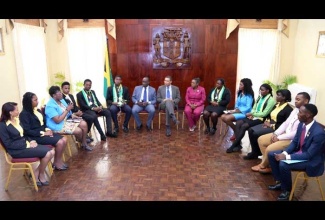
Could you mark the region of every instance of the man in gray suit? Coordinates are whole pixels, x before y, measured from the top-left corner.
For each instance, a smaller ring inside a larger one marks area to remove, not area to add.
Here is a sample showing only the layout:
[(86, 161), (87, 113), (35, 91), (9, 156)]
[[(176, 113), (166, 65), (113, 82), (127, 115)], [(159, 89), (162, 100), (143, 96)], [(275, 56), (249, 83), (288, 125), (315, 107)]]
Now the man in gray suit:
[(157, 91), (157, 102), (160, 102), (158, 110), (165, 110), (166, 116), (166, 136), (171, 136), (170, 122), (169, 122), (171, 117), (172, 119), (175, 124), (179, 124), (179, 122), (176, 117), (175, 114), (175, 108), (178, 109), (178, 103), (179, 103), (181, 99), (180, 92), (179, 88), (177, 86), (171, 85), (172, 81), (172, 77), (170, 76), (166, 76), (164, 80), (164, 85), (159, 86), (158, 90)]
[(136, 86), (133, 92), (132, 99), (132, 100), (134, 104), (132, 108), (132, 114), (135, 120), (137, 127), (136, 129), (139, 131), (142, 129), (142, 124), (140, 119), (139, 114), (140, 111), (144, 111), (148, 112), (148, 117), (146, 125), (147, 131), (152, 131), (152, 127), (151, 126), (152, 122), (155, 112), (155, 105), (157, 100), (155, 88), (149, 86), (149, 77), (144, 77), (142, 80), (142, 85), (138, 86)]

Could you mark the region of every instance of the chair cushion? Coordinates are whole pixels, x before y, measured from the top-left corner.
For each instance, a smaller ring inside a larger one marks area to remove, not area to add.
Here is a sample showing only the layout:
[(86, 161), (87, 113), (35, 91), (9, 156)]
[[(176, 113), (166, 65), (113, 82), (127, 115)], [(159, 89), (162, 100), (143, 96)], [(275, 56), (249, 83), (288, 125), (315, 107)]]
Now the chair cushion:
[(39, 158), (38, 157), (34, 157), (32, 158), (12, 158), (11, 161), (13, 163), (17, 163), (26, 162), (28, 163), (35, 162), (39, 161)]

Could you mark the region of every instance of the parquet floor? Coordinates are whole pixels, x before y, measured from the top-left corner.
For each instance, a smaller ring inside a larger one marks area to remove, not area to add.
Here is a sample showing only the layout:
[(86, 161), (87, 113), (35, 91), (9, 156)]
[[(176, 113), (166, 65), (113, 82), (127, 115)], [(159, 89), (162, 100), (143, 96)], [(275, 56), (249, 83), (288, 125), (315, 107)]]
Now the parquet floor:
[[(219, 136), (220, 119), (217, 132), (214, 136), (205, 135), (202, 128), (201, 131), (189, 132), (186, 120), (184, 129), (176, 130), (176, 126), (172, 126), (172, 137), (165, 137), (165, 124), (158, 130), (158, 114), (155, 114), (154, 129), (151, 133), (144, 128), (140, 133), (133, 129), (133, 117), (130, 121), (130, 132), (126, 134), (120, 131), (118, 138), (108, 138), (107, 142), (93, 141), (94, 151), (88, 152), (72, 147), (72, 157), (65, 156), (70, 167), (67, 171), (56, 171), (50, 180), (50, 185), (40, 187), (37, 193), (19, 170), (13, 172), (8, 192), (4, 190), (5, 183), (9, 167), (5, 162), (3, 152), (0, 156), (0, 201), (7, 201), (275, 201), (280, 192), (267, 190), (267, 186), (273, 183), (272, 175), (265, 175), (251, 171), (250, 167), (257, 164), (259, 160), (252, 160), (246, 161), (241, 158), (246, 152), (226, 154), (226, 150), (230, 145), (229, 138), (233, 131), (229, 131), (224, 135)], [(295, 200), (306, 201), (320, 201), (321, 197), (315, 181), (309, 181), (307, 186), (302, 183), (297, 191)], [(325, 181), (322, 176), (322, 184), (325, 191)], [(93, 132), (93, 136), (99, 138), (98, 134)], [(144, 123), (146, 118), (142, 115)]]

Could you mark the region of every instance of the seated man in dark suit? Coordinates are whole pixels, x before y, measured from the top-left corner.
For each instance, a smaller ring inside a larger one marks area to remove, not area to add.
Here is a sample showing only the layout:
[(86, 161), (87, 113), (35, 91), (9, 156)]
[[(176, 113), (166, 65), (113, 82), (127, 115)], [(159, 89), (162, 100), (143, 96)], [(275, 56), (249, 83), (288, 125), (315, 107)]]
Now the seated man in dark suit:
[(119, 132), (119, 127), (117, 117), (118, 112), (120, 111), (125, 113), (125, 117), (122, 129), (125, 133), (129, 132), (128, 125), (132, 114), (132, 110), (128, 103), (130, 100), (130, 96), (129, 91), (127, 87), (122, 85), (122, 79), (120, 75), (116, 75), (114, 79), (114, 84), (111, 86), (107, 88), (107, 92), (106, 97), (107, 106), (110, 110), (115, 127), (114, 130), (116, 133)]
[(160, 102), (158, 110), (165, 110), (166, 114), (166, 136), (170, 136), (171, 135), (170, 122), (169, 124), (170, 118), (171, 118), (175, 124), (178, 124), (179, 122), (176, 117), (175, 114), (175, 108), (178, 108), (178, 104), (181, 100), (180, 91), (178, 87), (171, 84), (172, 82), (172, 77), (170, 76), (166, 76), (164, 80), (164, 85), (159, 86), (158, 90), (157, 91), (157, 102)]
[[(97, 114), (101, 116), (105, 116), (106, 120), (107, 131), (106, 136), (113, 137), (117, 137), (116, 133), (113, 133), (112, 131), (111, 114), (109, 110), (104, 108), (98, 99), (96, 95), (94, 90), (91, 90), (92, 82), (90, 79), (86, 79), (85, 81), (84, 79), (84, 89), (80, 91), (77, 95), (77, 101), (81, 111), (84, 113), (97, 116)], [(94, 124), (96, 128), (100, 134), (102, 140), (106, 140), (104, 133), (101, 128), (100, 124), (94, 121)]]
[[(317, 107), (312, 104), (306, 104), (300, 107), (298, 115), (299, 123), (296, 135), (288, 147), (282, 151), (271, 151), (268, 155), (269, 162), (272, 170), (272, 174), (277, 184), (268, 186), (270, 190), (282, 190), (282, 191), (277, 200), (280, 201), (288, 200), (289, 198), (292, 187), (292, 181), (291, 170), (304, 170), (310, 177), (323, 175), (324, 169), (324, 154), (323, 143), (325, 140), (325, 132), (321, 125), (313, 119), (318, 113)], [(285, 162), (287, 160), (299, 160), (300, 162), (289, 164)]]
[[(63, 97), (67, 103), (68, 104), (73, 103), (73, 109), (71, 109), (72, 113), (79, 117), (80, 117), (87, 122), (88, 129), (88, 133), (89, 133), (91, 128), (94, 121), (99, 124), (98, 120), (96, 115), (92, 114), (87, 114), (82, 112), (77, 105), (77, 104), (73, 95), (71, 94), (70, 93), (70, 83), (66, 81), (61, 84), (61, 88)], [(87, 142), (89, 143), (93, 141), (93, 139), (88, 136), (87, 137)], [(106, 141), (106, 138), (105, 139)]]

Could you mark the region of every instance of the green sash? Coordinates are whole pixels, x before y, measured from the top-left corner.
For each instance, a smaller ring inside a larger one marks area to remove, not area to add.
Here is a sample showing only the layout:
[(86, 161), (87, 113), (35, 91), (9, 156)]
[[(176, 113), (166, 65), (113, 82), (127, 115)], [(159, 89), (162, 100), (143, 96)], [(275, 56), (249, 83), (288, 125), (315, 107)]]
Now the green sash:
[[(85, 92), (83, 88), (82, 93), (85, 99), (88, 106), (90, 106), (89, 103), (88, 96), (86, 92), (86, 90)], [(96, 100), (94, 96), (90, 90), (90, 93), (94, 102), (93, 104), (94, 104), (98, 107), (97, 101)]]
[[(123, 88), (121, 84), (120, 84), (118, 88), (117, 88), (115, 84), (113, 86), (113, 102), (118, 102), (118, 97), (122, 97), (123, 95)], [(118, 89), (118, 95), (117, 97), (117, 92), (116, 92)]]
[(256, 107), (256, 112), (261, 112), (263, 111), (265, 107), (264, 106), (266, 103), (268, 99), (271, 95), (272, 94), (269, 94), (263, 97), (260, 96), (258, 99), (257, 108)]
[[(218, 95), (217, 103), (218, 102), (220, 102), (222, 98), (225, 88), (223, 85)], [(211, 95), (211, 100), (215, 100), (215, 94), (214, 96), (216, 89), (214, 89)]]

